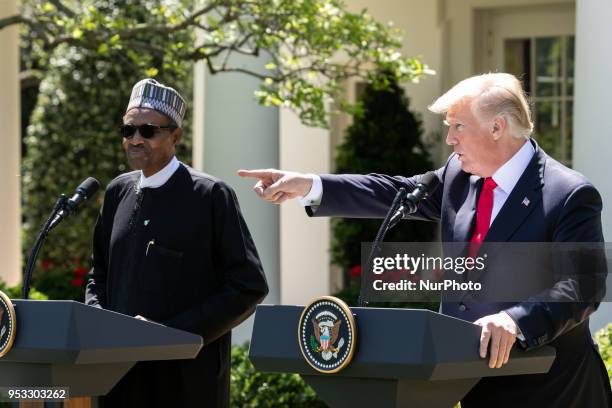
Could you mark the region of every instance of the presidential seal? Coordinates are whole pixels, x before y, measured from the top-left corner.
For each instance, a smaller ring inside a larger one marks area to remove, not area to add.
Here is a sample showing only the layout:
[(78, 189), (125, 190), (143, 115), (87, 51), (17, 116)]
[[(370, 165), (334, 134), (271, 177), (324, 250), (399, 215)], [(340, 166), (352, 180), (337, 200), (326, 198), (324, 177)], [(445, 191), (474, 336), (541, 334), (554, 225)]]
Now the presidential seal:
[(323, 373), (337, 373), (348, 365), (352, 359), (354, 353), (356, 341), (356, 326), (352, 313), (346, 303), (336, 297), (324, 296), (314, 300), (304, 308), (299, 321), (298, 330), (298, 340), (302, 354), (307, 363), (316, 370)]
[(16, 334), (16, 324), (15, 311), (12, 303), (6, 294), (0, 291), (0, 358), (7, 354), (10, 350), (13, 344)]

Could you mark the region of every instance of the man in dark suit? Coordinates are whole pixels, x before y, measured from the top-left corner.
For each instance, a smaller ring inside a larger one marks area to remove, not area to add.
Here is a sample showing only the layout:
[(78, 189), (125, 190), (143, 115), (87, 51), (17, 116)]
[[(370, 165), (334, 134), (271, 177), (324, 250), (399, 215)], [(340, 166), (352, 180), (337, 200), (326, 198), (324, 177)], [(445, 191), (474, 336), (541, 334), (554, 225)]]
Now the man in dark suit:
[[(463, 80), (437, 100), (429, 110), (446, 115), (445, 123), (449, 128), (446, 141), (455, 150), (444, 166), (436, 171), (441, 186), (419, 208), (412, 218), (441, 222), (443, 242), (468, 242), (475, 247), (491, 242), (603, 243), (603, 237), (600, 216), (602, 205), (599, 193), (585, 177), (552, 159), (530, 138), (533, 128), (527, 101), (519, 81), (510, 74), (487, 74)], [(511, 407), (612, 407), (612, 396), (606, 370), (589, 333), (588, 317), (598, 306), (601, 295), (583, 298), (573, 280), (549, 286), (531, 297), (512, 302), (449, 301), (443, 297), (441, 312), (483, 326), (479, 351), (482, 358), (488, 357), (489, 366), (499, 368), (508, 361), (511, 349), (518, 338), (522, 347), (528, 350), (546, 344), (556, 348), (556, 359), (548, 374), (490, 377), (479, 382), (462, 401), (463, 408), (496, 406)], [(422, 176), (408, 177), (378, 175), (312, 175), (273, 170), (242, 170), (240, 175), (259, 179), (253, 190), (262, 198), (275, 204), (299, 196), (309, 216), (334, 216), (360, 218), (380, 218), (385, 216), (398, 190), (402, 187), (412, 191)], [(486, 271), (488, 281), (508, 279), (497, 271)], [(538, 272), (552, 275), (550, 259)]]

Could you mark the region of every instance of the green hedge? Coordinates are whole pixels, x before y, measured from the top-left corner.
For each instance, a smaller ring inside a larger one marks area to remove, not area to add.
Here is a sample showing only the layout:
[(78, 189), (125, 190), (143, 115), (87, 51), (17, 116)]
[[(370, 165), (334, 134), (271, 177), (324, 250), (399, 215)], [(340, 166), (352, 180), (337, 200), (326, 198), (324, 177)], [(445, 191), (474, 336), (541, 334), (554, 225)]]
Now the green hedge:
[[(8, 287), (5, 282), (0, 279), (0, 291), (4, 292), (10, 299), (21, 299), (22, 284), (12, 287)], [(48, 300), (48, 296), (44, 293), (43, 293), (32, 287), (31, 286), (29, 294), (29, 298), (35, 300)]]
[(595, 334), (595, 340), (599, 348), (599, 351), (605, 364), (611, 384), (612, 384), (612, 324), (608, 324), (607, 327), (600, 330)]
[(263, 373), (256, 370), (248, 358), (248, 343), (244, 346), (232, 346), (231, 389), (231, 406), (239, 408), (311, 408), (326, 407), (327, 405), (320, 400), (312, 389), (302, 379), (298, 374)]

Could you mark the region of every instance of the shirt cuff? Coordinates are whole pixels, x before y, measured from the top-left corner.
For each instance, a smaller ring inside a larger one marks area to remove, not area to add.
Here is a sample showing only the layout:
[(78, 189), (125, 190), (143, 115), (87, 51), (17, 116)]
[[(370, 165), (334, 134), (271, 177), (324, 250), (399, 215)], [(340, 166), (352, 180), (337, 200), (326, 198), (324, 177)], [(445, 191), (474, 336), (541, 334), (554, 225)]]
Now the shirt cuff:
[(299, 201), (301, 205), (305, 207), (308, 206), (316, 206), (320, 205), (322, 198), (323, 192), (322, 181), (319, 175), (313, 174), (312, 186), (308, 194), (303, 197), (299, 197)]

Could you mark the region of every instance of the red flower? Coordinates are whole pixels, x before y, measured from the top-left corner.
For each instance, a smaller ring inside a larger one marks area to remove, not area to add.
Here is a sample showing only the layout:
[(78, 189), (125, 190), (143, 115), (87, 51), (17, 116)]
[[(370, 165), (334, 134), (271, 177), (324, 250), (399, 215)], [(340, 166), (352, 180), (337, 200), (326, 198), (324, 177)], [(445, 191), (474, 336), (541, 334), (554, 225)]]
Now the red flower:
[(358, 277), (361, 275), (362, 271), (361, 265), (355, 265), (350, 269), (350, 273), (351, 277)]
[(78, 287), (84, 286), (83, 285), (84, 283), (84, 279), (82, 277), (78, 277), (71, 280), (71, 285)]
[(79, 266), (73, 270), (73, 273), (76, 277), (81, 278), (82, 278), (86, 275), (88, 271), (85, 267), (81, 266)]
[(42, 262), (42, 268), (44, 271), (48, 271), (50, 269), (54, 266), (53, 262), (49, 259), (44, 259)]

